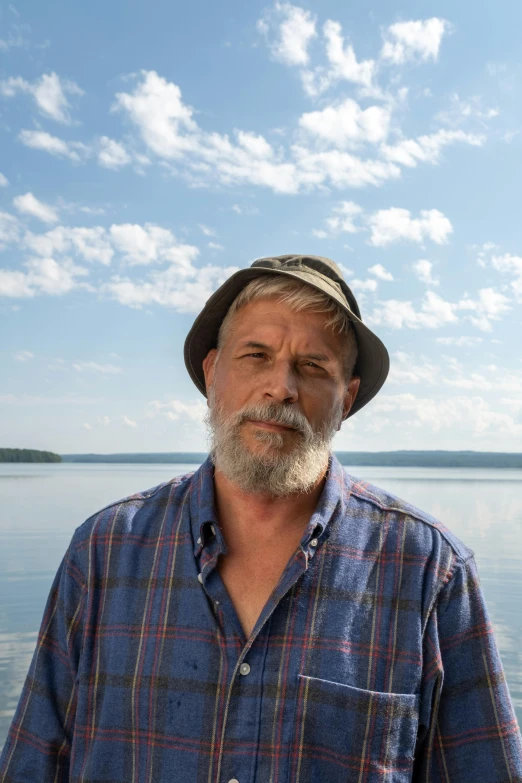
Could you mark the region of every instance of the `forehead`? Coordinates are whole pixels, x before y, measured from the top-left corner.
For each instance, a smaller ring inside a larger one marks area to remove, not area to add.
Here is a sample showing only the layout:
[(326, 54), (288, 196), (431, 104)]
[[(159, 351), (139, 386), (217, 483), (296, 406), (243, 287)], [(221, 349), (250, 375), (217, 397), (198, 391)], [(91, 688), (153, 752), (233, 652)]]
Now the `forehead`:
[(296, 341), (300, 344), (320, 344), (324, 347), (328, 347), (333, 351), (337, 351), (342, 341), (342, 336), (335, 334), (333, 330), (327, 323), (332, 317), (332, 313), (320, 313), (309, 310), (294, 311), (289, 305), (271, 297), (253, 301), (241, 307), (232, 317), (230, 340), (234, 343), (247, 338), (264, 337), (265, 341), (271, 337), (277, 340)]

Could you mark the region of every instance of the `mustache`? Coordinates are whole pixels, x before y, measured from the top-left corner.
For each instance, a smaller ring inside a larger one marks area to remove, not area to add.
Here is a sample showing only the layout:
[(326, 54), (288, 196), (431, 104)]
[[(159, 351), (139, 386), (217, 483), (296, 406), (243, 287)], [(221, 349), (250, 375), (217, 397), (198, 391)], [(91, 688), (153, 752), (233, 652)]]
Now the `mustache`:
[(253, 419), (264, 422), (271, 422), (283, 425), (291, 428), (306, 439), (313, 437), (313, 429), (305, 416), (301, 412), (294, 408), (273, 403), (259, 403), (247, 406), (235, 415), (235, 423), (239, 425), (249, 420)]

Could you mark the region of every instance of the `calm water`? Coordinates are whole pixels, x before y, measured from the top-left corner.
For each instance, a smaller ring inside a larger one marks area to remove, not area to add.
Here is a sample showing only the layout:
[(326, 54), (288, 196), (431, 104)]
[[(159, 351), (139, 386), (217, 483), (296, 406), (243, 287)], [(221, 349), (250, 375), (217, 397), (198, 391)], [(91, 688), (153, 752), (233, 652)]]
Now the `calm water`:
[[(163, 465), (7, 464), (0, 464), (0, 499), (2, 511), (0, 522), (0, 749), (4, 742), (33, 653), (46, 599), (55, 573), (76, 527), (104, 505), (197, 468), (193, 465)], [(520, 725), (522, 716), (522, 470), (445, 469), (423, 468), (364, 468), (357, 466), (346, 470), (396, 494), (439, 518), (475, 552), (483, 589), (493, 622), (508, 682)]]

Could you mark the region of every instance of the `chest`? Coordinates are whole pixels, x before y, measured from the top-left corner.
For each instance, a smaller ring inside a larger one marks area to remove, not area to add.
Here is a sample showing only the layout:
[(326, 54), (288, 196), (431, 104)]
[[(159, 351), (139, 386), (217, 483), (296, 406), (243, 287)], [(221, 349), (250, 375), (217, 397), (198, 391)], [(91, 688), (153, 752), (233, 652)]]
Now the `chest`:
[[(133, 547), (131, 557), (119, 551), (117, 580), (106, 583), (103, 557), (94, 568), (93, 594), (86, 605), (86, 636), (80, 664), (73, 780), (82, 778), (82, 765), (104, 779), (120, 779), (140, 781), (176, 778), (201, 783), (212, 780), (301, 782), (359, 780), (361, 768), (367, 769), (366, 783), (382, 780), (383, 749), (388, 748), (388, 763), (398, 769), (393, 783), (411, 780), (411, 771), (403, 758), (410, 757), (413, 744), (421, 666), (417, 604), (423, 589), (410, 573), (399, 580), (395, 557), (361, 559), (338, 544), (319, 549), (293, 586), (282, 597), (243, 660), (248, 666), (237, 669), (239, 650), (228, 607), (222, 599), (216, 574), (208, 573), (203, 585), (198, 581), (191, 547), (173, 557), (170, 546), (164, 552)], [(247, 635), (297, 547), (255, 549), (250, 558), (231, 553), (218, 559), (218, 569)], [(101, 729), (87, 742), (85, 728), (95, 725)], [(219, 610), (211, 612), (212, 598), (219, 598)], [(402, 695), (381, 696), (376, 704), (375, 691)], [(120, 736), (137, 737), (135, 742), (119, 742)], [(373, 541), (364, 551), (375, 553)], [(107, 736), (119, 741), (108, 747)]]
[(262, 610), (281, 577), (289, 561), (296, 549), (296, 543), (292, 541), (276, 546), (270, 546), (258, 547), (249, 552), (235, 552), (219, 558), (217, 567), (237, 614), (246, 636), (248, 638)]

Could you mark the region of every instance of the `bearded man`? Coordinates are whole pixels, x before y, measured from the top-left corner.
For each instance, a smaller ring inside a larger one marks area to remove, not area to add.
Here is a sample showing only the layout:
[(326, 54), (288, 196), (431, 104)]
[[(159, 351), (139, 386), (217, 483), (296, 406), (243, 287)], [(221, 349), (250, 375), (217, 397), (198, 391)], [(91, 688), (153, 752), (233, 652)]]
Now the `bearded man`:
[(199, 390), (208, 397), (209, 457), (197, 471), (106, 506), (76, 529), (51, 589), (33, 660), (0, 762), (0, 782), (151, 783), (341, 783), (514, 783), (522, 780), (522, 743), (471, 551), (439, 521), (393, 495), (347, 475), (330, 449), (342, 422), (365, 406), (383, 386), (389, 367), (385, 345), (363, 324), (356, 300), (333, 261), (321, 257), (290, 255), (261, 259), (232, 276), (211, 296), (184, 343), (186, 367)]

